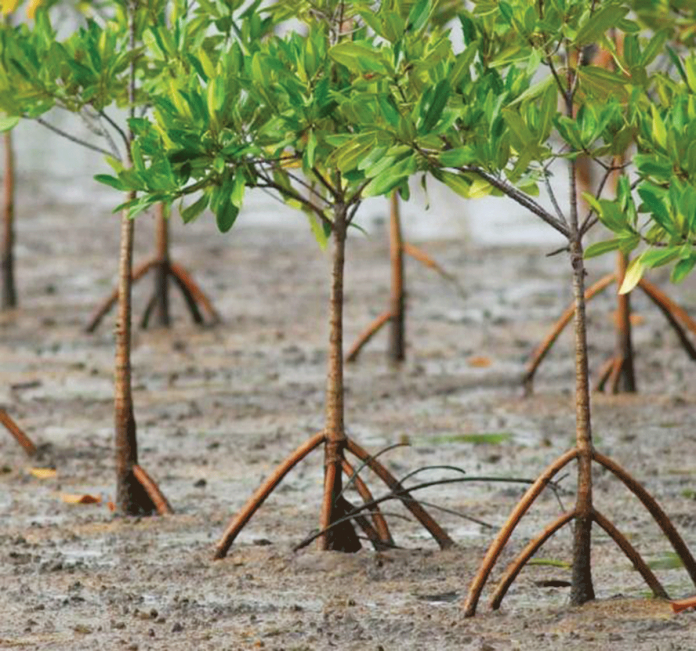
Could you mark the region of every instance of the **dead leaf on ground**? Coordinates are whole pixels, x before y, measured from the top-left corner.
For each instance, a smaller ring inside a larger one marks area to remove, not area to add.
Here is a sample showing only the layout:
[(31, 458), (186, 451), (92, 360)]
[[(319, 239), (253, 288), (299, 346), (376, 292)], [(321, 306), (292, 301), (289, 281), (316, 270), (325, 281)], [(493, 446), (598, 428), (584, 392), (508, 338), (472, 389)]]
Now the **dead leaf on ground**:
[(57, 474), (57, 470), (54, 468), (28, 467), (27, 472), (33, 476), (39, 479), (46, 479), (55, 477)]
[(491, 366), (492, 362), (491, 358), (484, 356), (475, 356), (468, 358), (467, 362), (469, 366), (477, 368), (485, 368)]
[(63, 493), (59, 496), (63, 502), (70, 504), (96, 504), (101, 503), (101, 497), (87, 494), (69, 494)]

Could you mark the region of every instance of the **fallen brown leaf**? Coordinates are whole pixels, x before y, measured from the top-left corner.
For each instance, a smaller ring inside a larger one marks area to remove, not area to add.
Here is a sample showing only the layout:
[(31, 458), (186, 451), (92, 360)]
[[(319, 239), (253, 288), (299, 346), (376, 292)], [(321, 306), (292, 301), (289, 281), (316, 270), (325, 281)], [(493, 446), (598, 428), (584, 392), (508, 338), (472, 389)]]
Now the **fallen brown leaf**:
[(70, 504), (96, 504), (101, 502), (101, 497), (87, 494), (69, 494), (63, 493), (59, 496), (63, 502)]
[(27, 472), (33, 476), (39, 479), (46, 479), (55, 477), (57, 474), (56, 468), (27, 467)]
[(483, 356), (475, 356), (468, 358), (467, 362), (469, 366), (479, 368), (485, 368), (491, 366), (492, 361), (489, 357)]

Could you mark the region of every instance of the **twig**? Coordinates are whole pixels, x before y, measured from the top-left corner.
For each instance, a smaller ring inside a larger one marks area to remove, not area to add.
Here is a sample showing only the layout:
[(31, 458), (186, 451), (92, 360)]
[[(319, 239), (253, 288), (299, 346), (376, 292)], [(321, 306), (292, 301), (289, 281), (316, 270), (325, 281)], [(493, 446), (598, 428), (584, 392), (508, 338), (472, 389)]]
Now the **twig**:
[(35, 119), (38, 123), (45, 127), (70, 141), (80, 145), (89, 149), (107, 156), (112, 156), (112, 152), (88, 142), (61, 129), (49, 123), (41, 117)]

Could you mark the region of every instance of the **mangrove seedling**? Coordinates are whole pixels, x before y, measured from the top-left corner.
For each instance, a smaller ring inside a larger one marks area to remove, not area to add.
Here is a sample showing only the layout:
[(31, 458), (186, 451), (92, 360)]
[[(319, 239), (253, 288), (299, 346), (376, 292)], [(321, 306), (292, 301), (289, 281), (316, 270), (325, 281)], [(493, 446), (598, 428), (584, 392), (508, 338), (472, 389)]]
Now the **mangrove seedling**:
[[(343, 343), (343, 294), (346, 239), (364, 197), (390, 194), (396, 188), (403, 196), (408, 194), (408, 179), (417, 168), (415, 156), (403, 157), (404, 148), (381, 136), (385, 117), (396, 118), (396, 89), (390, 79), (403, 79), (408, 73), (395, 50), (406, 40), (412, 40), (424, 58), (439, 59), (438, 45), (445, 37), (424, 34), (425, 15), (421, 2), (408, 9), (405, 2), (383, 3), (375, 15), (373, 3), (330, 0), (297, 3), (283, 0), (270, 9), (278, 16), (299, 18), (308, 26), (306, 35), (291, 31), (284, 36), (271, 36), (251, 50), (234, 41), (221, 48), (213, 70), (199, 64), (185, 81), (185, 91), (155, 100), (154, 123), (141, 124), (136, 143), (146, 162), (146, 169), (138, 170), (137, 178), (121, 175), (112, 181), (147, 192), (131, 206), (136, 210), (167, 195), (170, 201), (195, 194), (197, 198), (182, 210), (183, 221), (190, 221), (209, 206), (223, 232), (233, 227), (247, 187), (261, 187), (278, 194), (286, 202), (305, 211), (314, 234), (322, 245), (332, 242), (332, 262), (329, 295), (329, 339), (325, 427), (295, 450), (263, 483), (229, 525), (218, 544), (214, 557), (224, 558), (239, 532), (290, 470), (312, 451), (320, 447), (324, 450), (324, 490), (320, 513), (319, 548), (355, 552), (361, 544), (351, 521), (341, 519), (351, 509), (343, 495), (343, 476), (354, 482), (364, 501), (372, 500), (367, 484), (355, 474), (347, 452), (366, 464), (393, 490), (402, 488), (385, 466), (345, 434), (344, 413)], [(444, 549), (454, 544), (449, 536), (409, 493), (397, 490), (399, 498)], [(392, 536), (377, 505), (370, 520), (357, 519), (358, 526), (370, 525), (384, 544), (391, 544)], [(391, 41), (380, 46), (365, 24), (375, 20), (395, 26)]]
[[(145, 6), (134, 0), (125, 0), (114, 5), (114, 16), (105, 20), (103, 25), (91, 20), (60, 42), (45, 9), (37, 10), (35, 25), (3, 26), (0, 48), (0, 107), (9, 116), (35, 120), (51, 126), (42, 116), (56, 106), (83, 115), (104, 137), (108, 149), (70, 136), (75, 140), (110, 157), (114, 165), (126, 175), (137, 163), (137, 148), (133, 144), (132, 124), (136, 119), (136, 108), (147, 100), (138, 88), (138, 81), (148, 70), (139, 44), (143, 30), (152, 19), (160, 19), (165, 5)], [(170, 512), (170, 507), (155, 484), (139, 465), (131, 377), (131, 285), (134, 223), (126, 210), (122, 210), (120, 221), (120, 246), (118, 272), (118, 313), (116, 329), (114, 398), (116, 472), (117, 478), (116, 504), (119, 511), (127, 515)], [(109, 116), (107, 110), (114, 106), (126, 107), (129, 117), (128, 125), (124, 130)], [(122, 138), (125, 153), (121, 157), (109, 129)], [(127, 191), (127, 201), (132, 202), (136, 197), (135, 191)]]
[[(653, 497), (622, 467), (593, 447), (585, 308), (585, 271), (583, 239), (598, 208), (605, 224), (616, 227), (616, 214), (626, 210), (631, 222), (631, 183), (624, 169), (618, 184), (618, 198), (613, 202), (586, 195), (594, 210), (582, 217), (578, 207), (577, 158), (582, 153), (603, 164), (606, 176), (619, 171), (614, 164), (637, 134), (638, 114), (659, 115), (652, 96), (654, 76), (648, 67), (663, 48), (665, 34), (641, 33), (638, 25), (629, 16), (630, 6), (624, 1), (556, 0), (531, 4), (522, 0), (481, 1), (460, 16), (465, 42), (464, 52), (451, 57), (449, 67), (431, 72), (429, 82), (440, 108), (427, 133), (419, 134), (414, 124), (406, 137), (401, 137), (437, 178), (464, 195), (494, 194), (509, 197), (564, 236), (573, 278), (576, 387), (575, 397), (576, 445), (548, 466), (524, 495), (492, 543), (474, 579), (464, 606), (465, 616), (474, 616), (484, 587), (515, 527), (551, 479), (570, 462), (577, 461), (577, 489), (575, 505), (532, 540), (506, 570), (490, 603), (497, 609), (518, 573), (545, 541), (568, 523), (574, 526), (570, 602), (577, 606), (595, 598), (592, 570), (592, 529), (595, 524), (605, 531), (627, 556), (656, 596), (665, 597), (665, 590), (625, 536), (595, 506), (593, 492), (593, 466), (598, 463), (620, 480), (644, 505), (674, 547), (692, 580), (696, 583), (696, 562), (672, 523)], [(615, 73), (594, 65), (578, 66), (583, 49), (594, 42), (611, 51), (619, 69)], [(568, 187), (568, 202), (563, 211), (549, 179), (552, 165), (565, 169)], [(615, 27), (626, 34), (623, 54), (617, 51), (608, 30)], [(549, 210), (535, 199), (539, 183), (546, 186), (552, 206)], [(406, 100), (419, 97), (419, 86), (402, 89)], [(612, 243), (613, 249), (628, 249), (626, 242), (618, 236)], [(627, 272), (624, 287), (635, 277), (635, 261)], [(545, 69), (546, 75), (533, 78), (534, 72)], [(398, 117), (407, 121), (408, 113), (403, 109)], [(682, 125), (688, 113), (681, 111)]]

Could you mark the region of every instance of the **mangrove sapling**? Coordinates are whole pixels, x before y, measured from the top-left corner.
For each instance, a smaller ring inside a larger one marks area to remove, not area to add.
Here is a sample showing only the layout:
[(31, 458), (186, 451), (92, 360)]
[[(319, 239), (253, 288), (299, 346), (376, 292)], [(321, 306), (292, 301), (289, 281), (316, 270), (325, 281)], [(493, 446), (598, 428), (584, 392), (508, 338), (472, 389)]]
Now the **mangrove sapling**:
[[(600, 367), (595, 385), (600, 392), (605, 389), (614, 394), (621, 392), (635, 392), (637, 388), (634, 364), (632, 333), (630, 292), (618, 292), (617, 297), (617, 308), (615, 314), (615, 325), (616, 339), (614, 355)], [(685, 310), (672, 301), (667, 295), (652, 283), (642, 278), (637, 285), (658, 307), (676, 333), (679, 341), (690, 358), (696, 361), (696, 349), (689, 339), (685, 329), (696, 335), (696, 323)], [(529, 358), (523, 380), (526, 394), (531, 394), (536, 371), (562, 331), (570, 322), (574, 313), (574, 304), (570, 304)], [(626, 252), (619, 250), (617, 254), (616, 270), (598, 280), (586, 290), (585, 297), (586, 302), (612, 285), (622, 287), (629, 260)], [(597, 165), (591, 158), (581, 156), (578, 160), (578, 185), (589, 194), (595, 194), (592, 187), (593, 173)], [(596, 48), (585, 48), (591, 55), (583, 57), (584, 61), (614, 71), (616, 67), (610, 51)], [(617, 156), (613, 166), (619, 171), (627, 165), (623, 156)], [(614, 196), (619, 176), (616, 172), (609, 176)], [(617, 51), (622, 52), (623, 42), (614, 38)], [(609, 180), (604, 175), (603, 182)]]
[[(613, 158), (622, 154), (635, 133), (636, 113), (651, 111), (649, 88), (653, 80), (647, 69), (664, 43), (660, 34), (647, 39), (635, 35), (636, 24), (626, 17), (630, 7), (624, 2), (597, 3), (587, 0), (530, 4), (521, 0), (506, 0), (498, 4), (500, 11), (489, 11), (486, 1), (461, 16), (466, 49), (456, 57), (437, 86), (442, 106), (434, 126), (438, 137), (409, 138), (410, 143), (432, 173), (458, 192), (479, 195), (485, 191), (509, 197), (560, 233), (566, 240), (573, 281), (575, 340), (576, 391), (575, 397), (576, 445), (548, 466), (523, 497), (491, 545), (475, 577), (465, 604), (465, 615), (474, 616), (485, 582), (517, 524), (550, 480), (572, 460), (578, 463), (575, 506), (558, 518), (523, 550), (508, 568), (490, 604), (499, 607), (509, 585), (540, 546), (566, 524), (574, 523), (571, 604), (579, 605), (594, 599), (591, 528), (595, 523), (609, 534), (659, 597), (666, 594), (625, 537), (594, 506), (592, 468), (598, 463), (623, 482), (648, 510), (680, 556), (692, 580), (696, 583), (696, 562), (660, 505), (623, 468), (593, 448), (585, 307), (583, 238), (593, 221), (593, 214), (579, 215), (577, 184), (577, 156), (582, 153), (604, 162), (607, 175), (616, 171)], [(569, 203), (562, 211), (549, 183), (553, 209), (547, 209), (534, 198), (537, 183), (545, 180), (549, 160), (566, 159)], [(577, 66), (581, 49), (596, 41), (612, 51), (622, 73), (614, 73), (595, 66)], [(606, 204), (630, 212), (631, 183), (624, 172), (619, 182), (617, 201)], [(627, 32), (625, 54), (617, 53), (606, 31), (615, 24)], [(546, 65), (549, 75), (532, 85), (531, 76), (539, 65)], [(554, 150), (552, 132), (557, 132), (564, 144)], [(586, 196), (595, 208), (602, 203), (594, 197)], [(618, 239), (613, 249), (624, 248)]]
[[(292, 31), (283, 37), (271, 36), (251, 52), (234, 41), (221, 48), (216, 68), (209, 71), (198, 64), (186, 80), (186, 94), (156, 101), (156, 125), (142, 125), (137, 143), (147, 165), (134, 180), (122, 174), (112, 182), (147, 186), (148, 194), (136, 208), (167, 193), (170, 201), (200, 192), (199, 198), (181, 212), (187, 222), (210, 206), (223, 232), (233, 227), (247, 187), (266, 188), (307, 213), (314, 234), (322, 244), (332, 242), (332, 259), (329, 296), (329, 340), (324, 429), (299, 447), (275, 469), (228, 526), (216, 548), (215, 558), (224, 558), (237, 535), (278, 484), (297, 463), (318, 447), (324, 447), (324, 490), (320, 513), (319, 548), (355, 552), (361, 545), (350, 519), (338, 523), (351, 508), (343, 495), (343, 476), (354, 477), (347, 453), (366, 463), (392, 490), (403, 488), (385, 466), (346, 435), (344, 417), (343, 354), (343, 294), (345, 253), (348, 230), (364, 197), (388, 194), (396, 188), (406, 195), (415, 160), (396, 164), (396, 156), (379, 142), (380, 126), (384, 119), (380, 102), (394, 102), (388, 81), (394, 53), (386, 45), (381, 53), (363, 23), (374, 16), (372, 3), (327, 0), (315, 3), (278, 2), (273, 9), (291, 11), (308, 25), (306, 37)], [(416, 6), (410, 14), (398, 1), (392, 10), (382, 6), (376, 20), (389, 21), (398, 28), (393, 40), (418, 39), (427, 54), (435, 37), (422, 37), (422, 7)], [(400, 492), (401, 501), (443, 548), (453, 545), (451, 538), (407, 492)], [(373, 515), (372, 525), (383, 544), (391, 544), (391, 535), (379, 513)], [(379, 172), (394, 165), (397, 171), (386, 182)], [(420, 23), (412, 35), (404, 28), (412, 17)], [(371, 497), (363, 482), (355, 482), (365, 500)]]
[(356, 361), (363, 347), (388, 323), (388, 339), (387, 356), (390, 362), (397, 363), (404, 361), (406, 357), (406, 293), (404, 273), (404, 255), (408, 255), (427, 267), (433, 269), (444, 278), (459, 286), (455, 278), (447, 272), (424, 251), (403, 239), (401, 223), (399, 197), (397, 192), (393, 192), (390, 198), (389, 241), (391, 270), (390, 307), (376, 318), (359, 336), (346, 355), (346, 362)]
[[(131, 125), (135, 117), (136, 104), (144, 99), (136, 96), (137, 77), (143, 74), (147, 62), (143, 59), (138, 42), (143, 27), (153, 14), (134, 0), (118, 4), (113, 18), (106, 20), (104, 27), (92, 21), (62, 41), (58, 41), (45, 9), (37, 12), (35, 26), (3, 27), (0, 59), (0, 107), (10, 116), (42, 120), (41, 116), (56, 105), (76, 113), (99, 116), (112, 125), (105, 112), (108, 106), (116, 104), (127, 107), (130, 118), (128, 128), (116, 130), (124, 139), (125, 153), (122, 163), (114, 160), (115, 165), (126, 173), (134, 167)], [(117, 485), (116, 506), (121, 513), (130, 515), (171, 511), (156, 485), (139, 466), (131, 378), (131, 284), (134, 223), (126, 210), (121, 210), (118, 275), (118, 313), (116, 329), (114, 396), (115, 446)], [(127, 201), (135, 201), (136, 193), (130, 190)], [(107, 140), (113, 146), (113, 138)]]

